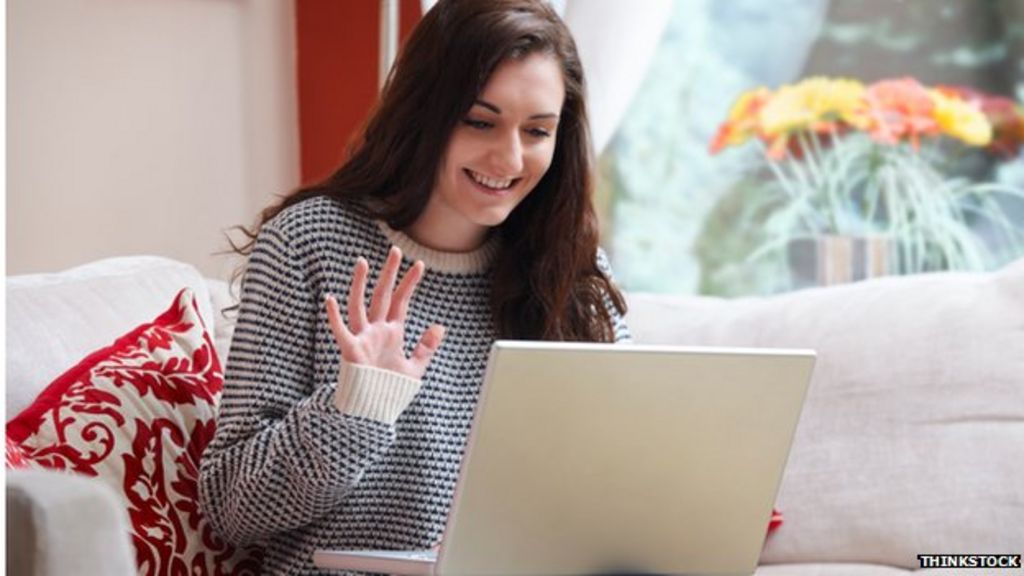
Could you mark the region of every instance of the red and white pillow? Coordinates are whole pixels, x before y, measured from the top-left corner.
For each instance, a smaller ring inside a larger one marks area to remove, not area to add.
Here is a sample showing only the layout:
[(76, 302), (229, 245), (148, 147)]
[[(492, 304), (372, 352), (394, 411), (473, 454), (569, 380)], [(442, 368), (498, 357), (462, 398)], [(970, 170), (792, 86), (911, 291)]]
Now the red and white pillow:
[(784, 521), (782, 512), (777, 509), (773, 508), (772, 515), (770, 519), (769, 525), (767, 530), (769, 535), (779, 529), (782, 525)]
[(7, 463), (23, 463), (23, 459), (42, 467), (76, 472), (102, 479), (122, 497), (131, 523), (139, 574), (258, 574), (261, 565), (257, 549), (238, 550), (218, 537), (199, 511), (197, 486), (200, 455), (214, 435), (216, 412), (223, 381), (221, 367), (211, 340), (204, 327), (191, 291), (186, 288), (179, 293), (170, 308), (150, 323), (143, 324), (117, 340), (113, 345), (93, 353), (48, 386), (32, 404), (7, 424)]
[(37, 466), (26, 457), (20, 446), (9, 437), (6, 437), (6, 469), (18, 469), (33, 468)]

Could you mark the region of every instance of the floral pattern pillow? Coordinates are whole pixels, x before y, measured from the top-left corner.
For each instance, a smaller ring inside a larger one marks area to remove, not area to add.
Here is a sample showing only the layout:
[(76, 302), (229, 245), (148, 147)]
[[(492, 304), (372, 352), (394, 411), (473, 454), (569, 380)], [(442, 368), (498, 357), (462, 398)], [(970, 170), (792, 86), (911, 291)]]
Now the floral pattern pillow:
[(9, 437), (6, 437), (6, 469), (14, 469), (35, 468), (34, 463), (26, 457), (20, 446)]
[(214, 533), (198, 507), (197, 485), (200, 456), (214, 435), (216, 412), (223, 381), (221, 367), (190, 290), (182, 289), (169, 309), (151, 322), (137, 327), (110, 346), (92, 354), (58, 378), (42, 392), (35, 402), (7, 424), (9, 463), (13, 444), (27, 459), (40, 466), (98, 477), (112, 487), (122, 498), (129, 517), (139, 573), (145, 575), (258, 574), (261, 562), (257, 549), (237, 550)]
[(768, 528), (768, 534), (771, 534), (780, 528), (784, 521), (782, 512), (777, 509), (773, 509)]

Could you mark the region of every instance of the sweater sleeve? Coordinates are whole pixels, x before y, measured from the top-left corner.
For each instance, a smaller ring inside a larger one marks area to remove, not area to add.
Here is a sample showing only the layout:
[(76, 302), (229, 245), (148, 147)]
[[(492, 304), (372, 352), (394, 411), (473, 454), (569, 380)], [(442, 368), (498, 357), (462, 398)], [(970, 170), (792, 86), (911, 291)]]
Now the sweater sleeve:
[[(335, 391), (338, 382), (317, 385), (318, 362), (315, 347), (321, 302), (285, 233), (270, 222), (263, 227), (256, 241), (242, 282), (241, 305), (225, 376), (225, 385), (214, 438), (203, 455), (200, 474), (200, 506), (219, 534), (234, 544), (249, 544), (308, 524), (337, 509), (371, 464), (379, 460), (395, 440), (394, 418), (417, 391), (420, 382), (365, 370), (346, 370), (341, 377), (342, 385), (351, 389), (346, 401), (336, 404)], [(367, 392), (383, 386), (388, 389), (383, 399)]]
[[(604, 304), (609, 313), (612, 320), (615, 337), (615, 343), (632, 343), (632, 337), (623, 313), (621, 313), (616, 309), (610, 296), (605, 293), (604, 300)], [(614, 277), (608, 257), (604, 250), (599, 247), (596, 258), (597, 266), (608, 278), (614, 284), (615, 282)]]

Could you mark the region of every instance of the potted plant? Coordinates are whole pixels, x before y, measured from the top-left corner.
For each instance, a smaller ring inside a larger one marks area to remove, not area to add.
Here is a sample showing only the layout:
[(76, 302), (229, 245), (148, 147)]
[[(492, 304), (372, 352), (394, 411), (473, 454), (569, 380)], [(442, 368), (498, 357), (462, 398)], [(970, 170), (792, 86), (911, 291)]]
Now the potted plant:
[(770, 176), (761, 180), (760, 201), (770, 208), (762, 224), (766, 241), (748, 258), (757, 259), (774, 252), (787, 251), (796, 284), (838, 282), (887, 273), (912, 273), (943, 269), (972, 270), (989, 268), (991, 254), (974, 227), (983, 220), (1010, 251), (1024, 250), (1024, 231), (1008, 218), (999, 199), (1005, 197), (1024, 199), (1023, 190), (990, 182), (978, 182), (946, 171), (958, 147), (979, 148), (1008, 157), (1017, 154), (1024, 136), (1024, 112), (1009, 99), (990, 96), (968, 88), (941, 86), (929, 88), (911, 78), (883, 80), (867, 86), (856, 80), (815, 77), (772, 91), (762, 86), (740, 95), (711, 143), (711, 153), (755, 141), (761, 150), (754, 168)]

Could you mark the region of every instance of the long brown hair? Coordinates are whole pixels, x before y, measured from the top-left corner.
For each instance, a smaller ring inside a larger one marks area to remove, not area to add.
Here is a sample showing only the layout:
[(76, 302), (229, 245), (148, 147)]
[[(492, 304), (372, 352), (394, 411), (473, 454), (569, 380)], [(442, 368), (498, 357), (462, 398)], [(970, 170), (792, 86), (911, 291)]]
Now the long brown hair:
[(263, 211), (253, 231), (240, 227), (249, 242), (232, 246), (237, 253), (249, 255), (261, 226), (287, 207), (308, 198), (324, 195), (348, 202), (362, 200), (373, 217), (386, 221), (393, 229), (404, 230), (421, 215), (432, 192), (452, 132), (474, 103), (494, 70), (505, 60), (522, 58), (534, 53), (550, 54), (560, 62), (566, 89), (552, 162), (545, 176), (494, 233), (502, 235), (501, 249), (492, 268), (491, 312), (498, 332), (503, 338), (593, 341), (614, 341), (614, 327), (605, 299), (622, 315), (626, 309), (624, 298), (594, 260), (598, 245), (597, 221), (593, 206), (592, 156), (585, 102), (585, 80), (575, 44), (564, 23), (544, 0), (442, 0), (423, 16), (405, 44), (360, 138), (351, 146), (349, 158), (335, 173), (322, 182), (298, 190)]

